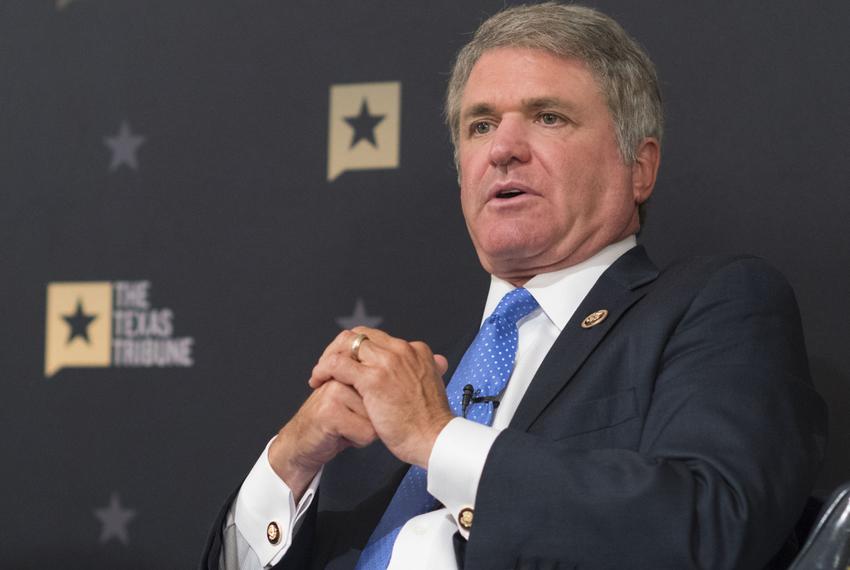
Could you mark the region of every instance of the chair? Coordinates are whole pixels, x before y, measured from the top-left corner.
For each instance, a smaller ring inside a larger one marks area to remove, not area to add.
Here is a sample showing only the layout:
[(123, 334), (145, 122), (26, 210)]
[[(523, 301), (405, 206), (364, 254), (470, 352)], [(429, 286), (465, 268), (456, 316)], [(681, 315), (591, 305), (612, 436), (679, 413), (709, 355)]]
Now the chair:
[(788, 570), (850, 570), (850, 481), (839, 487), (832, 495), (813, 530), (809, 533), (807, 541), (798, 555)]

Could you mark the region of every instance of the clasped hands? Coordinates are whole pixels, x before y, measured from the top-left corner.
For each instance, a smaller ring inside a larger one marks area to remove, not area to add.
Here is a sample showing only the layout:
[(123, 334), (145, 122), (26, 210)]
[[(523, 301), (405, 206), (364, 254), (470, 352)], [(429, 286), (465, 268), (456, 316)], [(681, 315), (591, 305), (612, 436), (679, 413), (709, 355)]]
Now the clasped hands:
[[(379, 438), (398, 459), (426, 468), (437, 435), (454, 416), (449, 408), (442, 378), (448, 366), (445, 356), (433, 354), (425, 343), (404, 341), (372, 328), (356, 327), (350, 331), (342, 331), (327, 347), (313, 369), (309, 382), (313, 392), (294, 416), (281, 430), (269, 449), (269, 460), (276, 473), (288, 485), (297, 501), (321, 467), (341, 451), (349, 446), (364, 447)], [(359, 363), (351, 354), (352, 343), (359, 333), (369, 338), (361, 343), (358, 353)]]

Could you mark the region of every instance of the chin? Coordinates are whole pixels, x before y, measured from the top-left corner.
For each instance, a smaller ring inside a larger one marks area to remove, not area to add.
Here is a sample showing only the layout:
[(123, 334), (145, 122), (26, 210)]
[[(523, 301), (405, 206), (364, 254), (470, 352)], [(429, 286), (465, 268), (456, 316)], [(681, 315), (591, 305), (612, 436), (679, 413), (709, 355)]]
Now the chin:
[(530, 247), (526, 244), (506, 244), (498, 248), (478, 249), (479, 260), (483, 268), (489, 273), (505, 278), (523, 274), (535, 266), (535, 260), (540, 256)]
[(513, 224), (503, 223), (495, 226), (485, 233), (479, 243), (482, 249), (490, 256), (496, 258), (508, 258), (518, 256), (523, 256), (541, 246), (543, 241), (535, 232), (534, 224)]
[(498, 223), (490, 225), (482, 232), (471, 233), (473, 243), (482, 266), (489, 272), (496, 275), (521, 273), (530, 268), (539, 267), (542, 260), (551, 256), (558, 242), (552, 232), (542, 231), (539, 225), (523, 220), (519, 223), (503, 220)]

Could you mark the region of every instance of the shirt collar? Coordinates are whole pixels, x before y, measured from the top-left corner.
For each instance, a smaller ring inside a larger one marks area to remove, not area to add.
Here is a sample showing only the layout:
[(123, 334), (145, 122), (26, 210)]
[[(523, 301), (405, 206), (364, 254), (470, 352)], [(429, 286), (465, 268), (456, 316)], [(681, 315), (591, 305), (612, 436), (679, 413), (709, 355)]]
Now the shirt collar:
[[(527, 318), (532, 317), (541, 310), (561, 332), (582, 301), (605, 270), (626, 252), (636, 246), (636, 237), (632, 235), (620, 241), (607, 246), (588, 259), (576, 265), (555, 271), (537, 275), (528, 281), (524, 286), (539, 303), (540, 309), (533, 311)], [(512, 284), (491, 274), (491, 283), (482, 319), (482, 323), (494, 310), (504, 295), (515, 288)]]

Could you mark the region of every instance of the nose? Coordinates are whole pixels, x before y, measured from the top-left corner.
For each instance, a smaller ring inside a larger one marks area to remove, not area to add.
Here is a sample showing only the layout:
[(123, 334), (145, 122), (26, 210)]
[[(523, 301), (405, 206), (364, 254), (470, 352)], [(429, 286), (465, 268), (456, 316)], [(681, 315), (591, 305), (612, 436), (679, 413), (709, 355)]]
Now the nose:
[(513, 162), (525, 163), (530, 159), (530, 148), (525, 124), (519, 117), (503, 116), (491, 140), (489, 155), (491, 163), (495, 166), (508, 166)]

